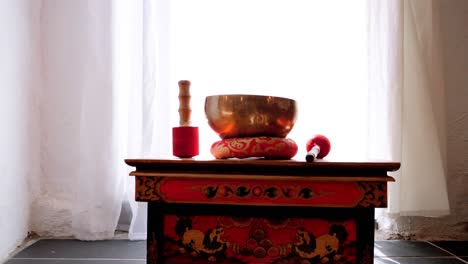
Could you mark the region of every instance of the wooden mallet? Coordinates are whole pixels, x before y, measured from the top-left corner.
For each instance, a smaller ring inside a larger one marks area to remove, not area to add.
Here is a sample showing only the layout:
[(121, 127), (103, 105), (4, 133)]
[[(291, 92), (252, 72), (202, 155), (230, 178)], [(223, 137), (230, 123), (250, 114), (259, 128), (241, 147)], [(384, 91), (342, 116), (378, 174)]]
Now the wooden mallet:
[(315, 135), (313, 138), (309, 139), (307, 143), (306, 144), (306, 148), (307, 152), (306, 159), (307, 162), (313, 162), (316, 158), (321, 159), (328, 155), (329, 151), (330, 153), (331, 146), (330, 142), (328, 138), (322, 135)]
[(190, 87), (191, 83), (187, 80), (182, 80), (178, 82), (179, 88), (179, 108), (178, 110), (180, 119), (179, 122), (179, 127), (172, 127), (173, 145), (173, 155), (177, 157), (184, 158), (190, 158), (199, 155), (199, 132), (198, 127), (191, 126), (191, 114), (190, 101), (191, 97), (190, 92)]

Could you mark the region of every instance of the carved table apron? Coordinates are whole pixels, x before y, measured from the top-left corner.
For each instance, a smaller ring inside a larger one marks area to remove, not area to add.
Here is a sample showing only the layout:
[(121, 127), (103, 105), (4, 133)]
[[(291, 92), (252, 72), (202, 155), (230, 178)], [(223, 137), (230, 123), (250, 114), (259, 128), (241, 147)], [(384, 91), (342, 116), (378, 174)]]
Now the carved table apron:
[(374, 225), (374, 208), (387, 207), (387, 182), (395, 181), (386, 172), (398, 170), (400, 164), (393, 162), (331, 162), (321, 161), (310, 163), (292, 160), (282, 161), (252, 159), (242, 160), (198, 160), (130, 159), (125, 162), (137, 169), (129, 174), (135, 177), (135, 196), (137, 201), (148, 202), (147, 259), (147, 263), (303, 263), (353, 263), (360, 264), (373, 263)]

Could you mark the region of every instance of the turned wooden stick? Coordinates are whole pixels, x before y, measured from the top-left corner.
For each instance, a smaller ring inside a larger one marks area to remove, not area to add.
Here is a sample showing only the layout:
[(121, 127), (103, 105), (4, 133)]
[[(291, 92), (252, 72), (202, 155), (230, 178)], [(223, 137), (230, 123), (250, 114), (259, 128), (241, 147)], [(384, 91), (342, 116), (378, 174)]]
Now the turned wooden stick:
[(190, 81), (186, 80), (182, 80), (178, 82), (179, 90), (179, 110), (178, 108), (179, 116), (179, 125), (182, 126), (190, 126), (191, 124), (191, 113), (190, 102), (191, 98), (190, 91), (190, 85), (191, 85)]

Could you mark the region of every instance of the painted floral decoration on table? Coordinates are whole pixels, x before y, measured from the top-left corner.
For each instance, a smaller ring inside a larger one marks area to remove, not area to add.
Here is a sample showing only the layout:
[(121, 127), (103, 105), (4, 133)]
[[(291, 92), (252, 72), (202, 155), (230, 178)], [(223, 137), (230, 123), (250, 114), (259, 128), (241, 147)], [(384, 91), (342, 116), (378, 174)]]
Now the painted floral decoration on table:
[(183, 216), (167, 215), (164, 220), (166, 228), (164, 232), (165, 236), (164, 255), (164, 260), (173, 263), (277, 263), (289, 263), (312, 264), (325, 263), (346, 264), (355, 263), (356, 239), (356, 223), (352, 219), (333, 221), (317, 218), (264, 218), (220, 216)]

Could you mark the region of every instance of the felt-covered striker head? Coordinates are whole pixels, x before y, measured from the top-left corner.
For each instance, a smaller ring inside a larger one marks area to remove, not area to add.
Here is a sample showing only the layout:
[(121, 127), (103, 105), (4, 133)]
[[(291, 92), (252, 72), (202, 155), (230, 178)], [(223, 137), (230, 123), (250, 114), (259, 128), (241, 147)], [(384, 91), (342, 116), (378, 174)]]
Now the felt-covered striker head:
[(318, 153), (317, 158), (323, 158), (329, 154), (331, 148), (331, 144), (328, 138), (322, 135), (316, 135), (312, 138), (307, 141), (306, 145), (306, 149), (308, 153), (314, 146), (318, 146), (320, 148), (320, 152)]

